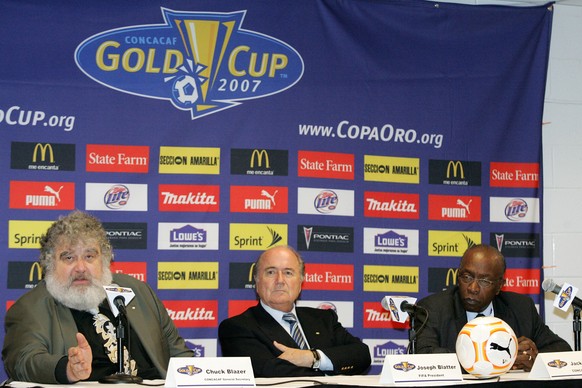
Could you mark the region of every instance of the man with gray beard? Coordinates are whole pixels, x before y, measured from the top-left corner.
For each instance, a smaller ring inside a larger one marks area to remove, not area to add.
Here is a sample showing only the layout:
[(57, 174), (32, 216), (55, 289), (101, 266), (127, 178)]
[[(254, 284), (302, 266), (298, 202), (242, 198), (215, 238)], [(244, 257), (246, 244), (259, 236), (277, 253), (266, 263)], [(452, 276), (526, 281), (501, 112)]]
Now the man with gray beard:
[(44, 277), (35, 288), (17, 300), (7, 312), (5, 319), (5, 337), (2, 355), (7, 374), (14, 380), (53, 384), (72, 383), (83, 380), (97, 380), (116, 373), (120, 369), (117, 360), (116, 319), (110, 309), (103, 286), (113, 284), (131, 289), (136, 294), (127, 307), (127, 323), (131, 328), (124, 343), (125, 374), (146, 379), (166, 378), (166, 370), (170, 357), (194, 357), (193, 352), (187, 348), (163, 305), (149, 285), (127, 275), (111, 273), (110, 266), (113, 256), (112, 248), (101, 222), (89, 214), (79, 211), (75, 211), (53, 223), (42, 237), (40, 243), (40, 262)]

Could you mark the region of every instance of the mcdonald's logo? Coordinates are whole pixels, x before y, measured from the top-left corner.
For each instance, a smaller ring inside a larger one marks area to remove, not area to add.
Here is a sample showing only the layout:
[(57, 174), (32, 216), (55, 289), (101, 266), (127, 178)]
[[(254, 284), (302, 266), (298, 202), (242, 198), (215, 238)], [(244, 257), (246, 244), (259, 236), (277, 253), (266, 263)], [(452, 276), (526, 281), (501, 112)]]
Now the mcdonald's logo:
[(259, 150), (256, 149), (252, 151), (250, 163), (250, 168), (254, 168), (255, 160), (256, 157), (257, 161), (257, 167), (263, 167), (262, 165), (263, 159), (264, 157), (266, 163), (264, 168), (270, 168), (270, 165), (269, 156), (266, 150), (265, 149)]
[[(30, 268), (28, 281), (33, 282), (37, 282), (41, 280), (42, 278), (42, 269), (39, 263), (40, 262), (34, 262)], [(36, 279), (34, 275), (36, 271)]]
[(451, 285), (456, 285), (458, 269), (454, 268), (449, 268), (446, 275), (445, 280), (445, 286), (448, 287)]
[(34, 146), (32, 162), (35, 163), (37, 162), (37, 157), (40, 151), (40, 161), (44, 162), (46, 161), (46, 157), (47, 151), (49, 152), (50, 160), (49, 159), (50, 164), (55, 162), (54, 158), (54, 154), (52, 145), (49, 143), (44, 144), (38, 143)]
[(251, 263), (253, 264), (249, 267), (248, 280), (249, 282), (253, 282), (253, 275), (254, 269), (256, 265), (256, 263)]
[[(463, 165), (461, 161), (454, 161), (450, 160), (447, 166), (447, 170), (446, 177), (450, 179), (451, 177), (451, 168), (453, 173), (452, 177), (455, 178), (461, 179), (465, 179), (465, 177)], [(460, 171), (460, 177), (458, 174)]]

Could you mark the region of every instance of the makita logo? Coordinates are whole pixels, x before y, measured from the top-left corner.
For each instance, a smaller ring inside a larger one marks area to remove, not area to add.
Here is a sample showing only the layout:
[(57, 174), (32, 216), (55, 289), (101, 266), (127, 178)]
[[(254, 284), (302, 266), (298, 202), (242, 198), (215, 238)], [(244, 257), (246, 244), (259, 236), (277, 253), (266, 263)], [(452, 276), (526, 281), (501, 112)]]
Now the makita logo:
[(173, 321), (192, 321), (190, 320), (199, 321), (212, 321), (216, 320), (214, 315), (214, 311), (207, 310), (203, 307), (193, 309), (188, 307), (186, 310), (175, 310), (167, 309), (168, 314)]
[(418, 211), (414, 203), (408, 203), (408, 201), (404, 200), (397, 201), (393, 200), (386, 202), (379, 201), (374, 199), (369, 198), (366, 200), (368, 204), (368, 210), (374, 211), (393, 212), (402, 212), (417, 213)]
[(180, 195), (165, 191), (160, 193), (162, 200), (162, 204), (167, 205), (217, 205), (218, 203), (216, 200), (215, 196), (204, 192), (199, 192), (195, 193), (190, 192), (186, 194), (180, 194)]

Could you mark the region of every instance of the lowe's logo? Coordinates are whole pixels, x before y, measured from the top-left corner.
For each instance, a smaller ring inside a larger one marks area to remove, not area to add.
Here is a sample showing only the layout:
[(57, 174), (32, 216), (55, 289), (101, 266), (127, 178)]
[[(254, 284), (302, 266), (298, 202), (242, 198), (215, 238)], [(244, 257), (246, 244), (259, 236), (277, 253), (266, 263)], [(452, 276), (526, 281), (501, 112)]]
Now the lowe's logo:
[(105, 86), (127, 93), (149, 98), (169, 100), (177, 109), (191, 112), (192, 120), (197, 118), (239, 105), (240, 101), (269, 96), (283, 91), (291, 87), (301, 79), (304, 69), (303, 60), (297, 51), (287, 44), (273, 37), (240, 28), (247, 11), (239, 11), (228, 13), (202, 12), (182, 12), (161, 8), (165, 24), (130, 26), (102, 32), (83, 41), (76, 49), (75, 58), (78, 67), (89, 77)]

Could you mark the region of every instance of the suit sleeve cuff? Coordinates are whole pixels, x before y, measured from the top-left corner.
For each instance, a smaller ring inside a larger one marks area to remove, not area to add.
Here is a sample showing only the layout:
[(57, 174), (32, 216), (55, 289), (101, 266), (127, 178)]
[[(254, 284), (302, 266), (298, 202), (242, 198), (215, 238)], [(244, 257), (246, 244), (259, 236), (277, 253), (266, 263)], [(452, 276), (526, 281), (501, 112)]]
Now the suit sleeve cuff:
[(59, 384), (71, 384), (68, 380), (67, 374), (67, 370), (66, 370), (68, 362), (68, 358), (67, 356), (63, 356), (58, 362), (55, 368), (55, 378)]

